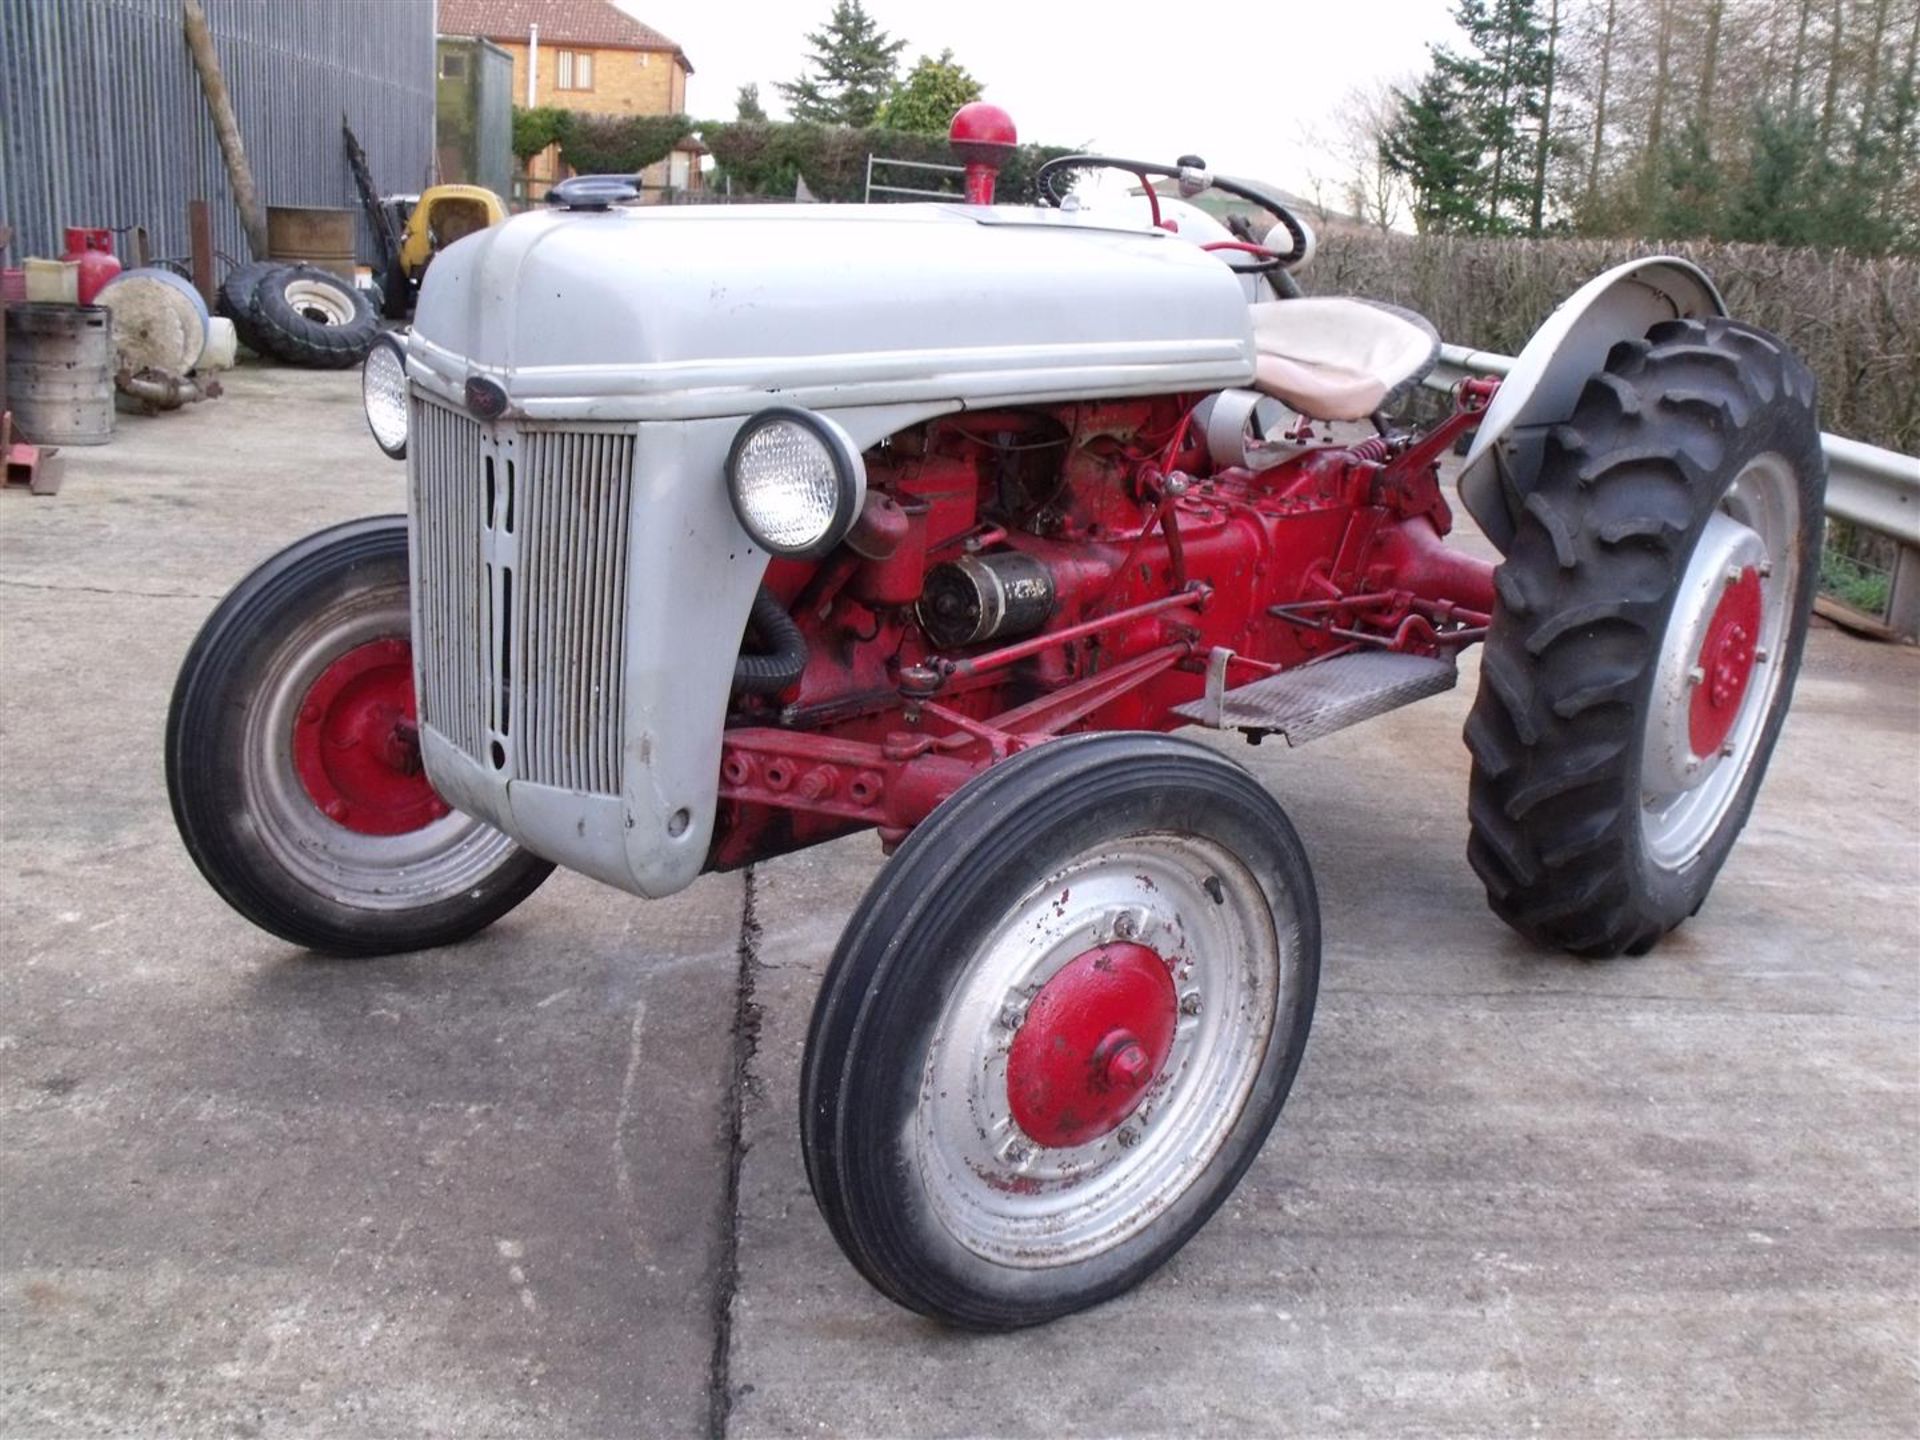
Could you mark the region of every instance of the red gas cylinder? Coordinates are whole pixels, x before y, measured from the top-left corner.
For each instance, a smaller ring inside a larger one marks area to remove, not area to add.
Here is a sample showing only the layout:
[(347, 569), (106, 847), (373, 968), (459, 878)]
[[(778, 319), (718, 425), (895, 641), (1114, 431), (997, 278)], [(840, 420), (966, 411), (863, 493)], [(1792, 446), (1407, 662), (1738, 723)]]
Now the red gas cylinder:
[(103, 228), (67, 227), (64, 232), (65, 250), (60, 259), (78, 263), (78, 300), (81, 305), (90, 305), (103, 287), (121, 273), (122, 265), (113, 252), (112, 231)]

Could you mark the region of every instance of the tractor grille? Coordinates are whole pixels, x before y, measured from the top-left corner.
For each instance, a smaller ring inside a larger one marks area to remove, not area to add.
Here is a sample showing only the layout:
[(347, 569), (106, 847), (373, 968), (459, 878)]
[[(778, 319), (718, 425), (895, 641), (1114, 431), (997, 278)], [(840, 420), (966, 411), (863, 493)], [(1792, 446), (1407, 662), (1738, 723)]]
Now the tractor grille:
[(416, 605), (422, 720), (489, 769), (519, 780), (597, 794), (620, 794), (625, 606), (628, 564), (628, 520), (635, 442), (631, 431), (484, 426), (463, 414), (416, 395), (411, 430)]

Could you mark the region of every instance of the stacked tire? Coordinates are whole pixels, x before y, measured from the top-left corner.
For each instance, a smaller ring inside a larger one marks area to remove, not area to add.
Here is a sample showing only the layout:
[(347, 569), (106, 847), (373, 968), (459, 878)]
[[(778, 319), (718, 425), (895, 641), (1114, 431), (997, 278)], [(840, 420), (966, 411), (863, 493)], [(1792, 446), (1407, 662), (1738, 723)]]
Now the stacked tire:
[(348, 368), (360, 364), (380, 333), (378, 309), (365, 293), (330, 271), (304, 263), (255, 262), (236, 266), (219, 286), (219, 311), (233, 321), (240, 340), (258, 354), (308, 368)]

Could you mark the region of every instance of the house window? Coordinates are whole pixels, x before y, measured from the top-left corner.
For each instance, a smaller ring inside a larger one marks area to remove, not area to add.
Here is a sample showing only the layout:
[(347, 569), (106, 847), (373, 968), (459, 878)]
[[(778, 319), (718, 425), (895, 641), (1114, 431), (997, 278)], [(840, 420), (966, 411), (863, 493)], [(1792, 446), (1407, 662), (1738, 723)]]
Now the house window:
[(451, 80), (465, 79), (466, 75), (466, 55), (455, 52), (446, 52), (440, 56), (440, 78)]
[(588, 91), (593, 89), (593, 55), (589, 52), (559, 50), (557, 54), (557, 71), (556, 88), (562, 90)]

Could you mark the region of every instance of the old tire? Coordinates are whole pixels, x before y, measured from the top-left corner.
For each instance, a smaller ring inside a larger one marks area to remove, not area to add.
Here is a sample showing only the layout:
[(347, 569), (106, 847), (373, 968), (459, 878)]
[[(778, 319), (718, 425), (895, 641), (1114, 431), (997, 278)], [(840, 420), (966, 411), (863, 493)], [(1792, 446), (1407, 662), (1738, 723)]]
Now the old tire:
[(253, 322), (251, 310), (254, 292), (261, 280), (269, 273), (282, 267), (275, 262), (248, 262), (233, 267), (218, 287), (216, 311), (233, 322), (238, 339), (257, 354), (268, 355), (265, 344)]
[(1774, 337), (1729, 320), (1665, 321), (1639, 341), (1619, 343), (1584, 389), (1571, 420), (1550, 433), (1538, 484), (1517, 509), (1514, 541), (1496, 576), (1497, 602), (1466, 737), (1472, 756), (1469, 857), (1497, 914), (1533, 941), (1592, 957), (1642, 953), (1699, 908), (1748, 816), (1790, 701), (1817, 579), (1825, 477), (1812, 374)]
[(1242, 1177), (1278, 1116), (1303, 1055), (1318, 984), (1318, 904), (1304, 851), (1280, 807), (1248, 774), (1215, 753), (1181, 739), (1120, 733), (1056, 740), (1003, 762), (959, 791), (910, 837), (870, 889), (841, 940), (813, 1015), (802, 1069), (801, 1136), (812, 1191), (835, 1238), (862, 1275), (899, 1304), (956, 1325), (998, 1331), (1047, 1321), (1119, 1294), (1157, 1269), (1198, 1230)]
[(289, 363), (314, 368), (348, 368), (361, 362), (379, 334), (379, 316), (369, 299), (355, 286), (318, 267), (303, 264), (277, 267), (257, 281), (250, 300), (249, 322), (268, 353)]
[(331, 955), (369, 956), (429, 948), (466, 938), (506, 914), (536, 889), (554, 867), (490, 828), (439, 803), (405, 743), (413, 712), (409, 633), (408, 548), (404, 516), (354, 520), (302, 540), (259, 567), (222, 601), (194, 641), (176, 682), (165, 735), (166, 777), (176, 825), (192, 859), (219, 895), (254, 924), (295, 944)]

